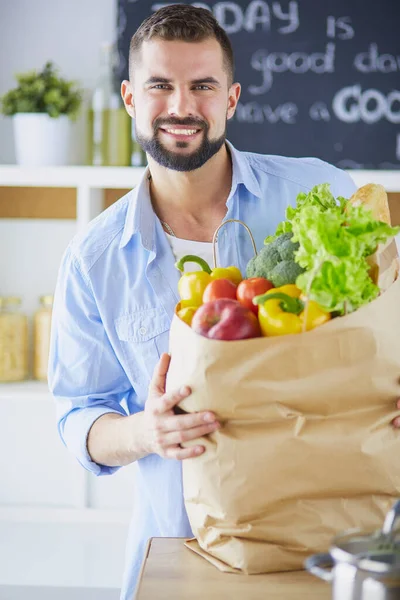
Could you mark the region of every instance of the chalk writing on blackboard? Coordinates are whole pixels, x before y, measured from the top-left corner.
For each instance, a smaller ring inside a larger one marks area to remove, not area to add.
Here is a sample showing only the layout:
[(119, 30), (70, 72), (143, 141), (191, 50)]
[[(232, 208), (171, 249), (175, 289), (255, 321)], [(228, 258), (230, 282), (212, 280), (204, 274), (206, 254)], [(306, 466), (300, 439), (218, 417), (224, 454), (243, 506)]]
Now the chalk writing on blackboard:
[[(299, 26), (299, 19), (298, 2), (292, 1), (283, 3), (279, 2), (269, 2), (258, 0), (253, 0), (244, 7), (234, 2), (218, 2), (211, 5), (201, 2), (186, 3), (212, 11), (215, 17), (228, 34), (232, 34), (237, 33), (243, 30), (251, 33), (259, 29), (266, 31), (270, 30), (274, 25), (281, 34), (288, 34), (296, 31)], [(152, 11), (157, 11), (159, 8), (180, 2), (162, 2), (152, 4)], [(287, 10), (283, 9), (285, 4), (287, 4)]]

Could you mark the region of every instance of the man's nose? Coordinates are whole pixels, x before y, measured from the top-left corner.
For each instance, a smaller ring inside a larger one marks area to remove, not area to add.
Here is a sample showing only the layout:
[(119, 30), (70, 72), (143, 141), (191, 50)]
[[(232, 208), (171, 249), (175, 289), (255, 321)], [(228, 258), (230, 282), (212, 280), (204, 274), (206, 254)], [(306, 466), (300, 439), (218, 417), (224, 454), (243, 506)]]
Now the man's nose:
[(171, 116), (182, 117), (191, 116), (195, 114), (194, 101), (190, 91), (180, 88), (176, 88), (170, 96), (169, 99), (168, 114)]

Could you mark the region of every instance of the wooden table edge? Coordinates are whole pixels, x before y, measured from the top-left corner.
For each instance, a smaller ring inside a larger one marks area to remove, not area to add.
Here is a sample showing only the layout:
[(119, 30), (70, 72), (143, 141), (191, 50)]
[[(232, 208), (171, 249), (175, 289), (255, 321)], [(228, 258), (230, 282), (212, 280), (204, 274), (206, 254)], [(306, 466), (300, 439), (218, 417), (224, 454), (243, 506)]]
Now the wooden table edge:
[(152, 542), (154, 538), (152, 537), (148, 539), (143, 557), (141, 567), (138, 576), (137, 584), (135, 589), (135, 593), (132, 599), (133, 600), (137, 600), (139, 597), (140, 588), (141, 588), (143, 581), (143, 576), (146, 565), (147, 559), (149, 555)]

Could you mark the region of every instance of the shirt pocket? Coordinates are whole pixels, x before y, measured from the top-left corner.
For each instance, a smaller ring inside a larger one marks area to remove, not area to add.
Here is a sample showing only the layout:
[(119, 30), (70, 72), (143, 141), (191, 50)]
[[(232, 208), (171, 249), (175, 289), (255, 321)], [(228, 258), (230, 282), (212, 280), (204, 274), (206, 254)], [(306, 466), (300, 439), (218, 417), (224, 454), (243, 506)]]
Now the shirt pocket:
[(147, 390), (155, 367), (162, 352), (168, 352), (170, 320), (163, 308), (151, 308), (124, 314), (115, 319), (115, 327), (124, 360), (123, 366), (129, 377), (135, 390), (139, 397), (143, 396), (147, 397)]

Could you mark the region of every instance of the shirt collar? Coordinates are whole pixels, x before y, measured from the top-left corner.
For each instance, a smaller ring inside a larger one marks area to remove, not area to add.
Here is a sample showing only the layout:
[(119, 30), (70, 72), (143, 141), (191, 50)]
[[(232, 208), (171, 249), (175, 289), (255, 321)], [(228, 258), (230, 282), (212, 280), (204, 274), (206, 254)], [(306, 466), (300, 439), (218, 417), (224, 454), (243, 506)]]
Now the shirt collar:
[(140, 233), (143, 246), (149, 250), (153, 250), (154, 246), (154, 236), (155, 214), (152, 207), (149, 191), (149, 170), (147, 167), (144, 174), (136, 187), (131, 191), (125, 221), (124, 227), (120, 243), (120, 249), (128, 244), (133, 235)]
[[(149, 170), (147, 167), (139, 183), (132, 191), (128, 206), (124, 228), (120, 243), (120, 248), (125, 247), (135, 233), (140, 233), (143, 246), (150, 251), (154, 249), (155, 214), (152, 207), (150, 198), (148, 178), (149, 174)], [(239, 184), (243, 184), (251, 194), (261, 199), (261, 192), (260, 185), (249, 163), (247, 154), (239, 151), (228, 141), (226, 141), (232, 160), (232, 185), (227, 204), (234, 195)]]
[(261, 199), (262, 195), (260, 185), (250, 165), (247, 153), (239, 151), (227, 140), (226, 143), (230, 152), (232, 161), (232, 183), (230, 197), (234, 194), (239, 184), (243, 184), (251, 194)]

